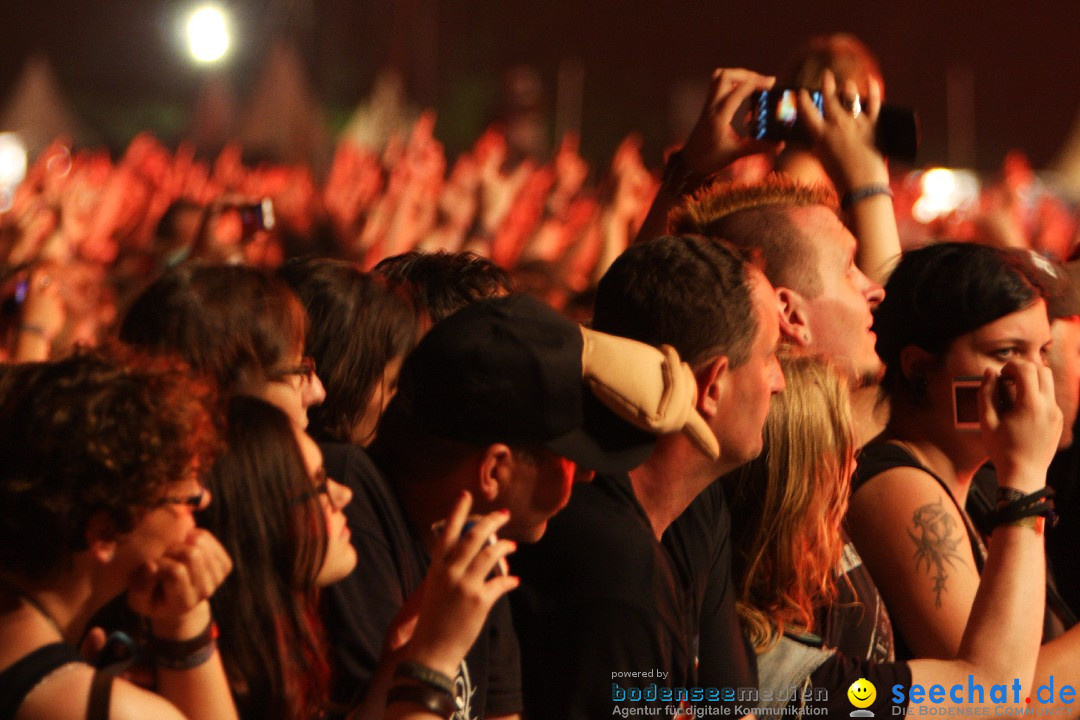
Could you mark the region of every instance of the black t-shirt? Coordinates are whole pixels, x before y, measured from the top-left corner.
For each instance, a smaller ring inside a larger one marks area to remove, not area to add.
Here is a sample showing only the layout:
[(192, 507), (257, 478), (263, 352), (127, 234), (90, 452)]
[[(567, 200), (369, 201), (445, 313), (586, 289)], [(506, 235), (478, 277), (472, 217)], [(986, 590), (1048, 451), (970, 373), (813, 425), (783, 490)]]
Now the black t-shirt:
[[(326, 474), (353, 490), (353, 500), (345, 509), (358, 559), (356, 569), (347, 578), (323, 590), (322, 610), (334, 666), (333, 702), (348, 707), (362, 699), (378, 665), (386, 632), (408, 596), (420, 585), (428, 565), (428, 556), (405, 516), (392, 486), (360, 446), (336, 443), (322, 443)], [(484, 630), (468, 653), (455, 681), (460, 708), (454, 719), (470, 720), (521, 712), (520, 659), (507, 601), (502, 599), (493, 607)]]
[(842, 654), (856, 661), (890, 662), (895, 659), (893, 628), (886, 607), (870, 574), (846, 532), (841, 531), (844, 547), (840, 565), (836, 599), (827, 607), (820, 608), (817, 615), (819, 626), (823, 628), (822, 640), (825, 646), (835, 648)]
[(690, 606), (691, 638), (698, 662), (697, 681), (703, 687), (757, 688), (757, 672), (755, 655), (739, 624), (735, 608), (736, 590), (732, 574), (731, 517), (720, 480), (704, 490), (664, 533), (661, 540), (669, 553)]
[(512, 571), (523, 579), (521, 587), (511, 596), (514, 620), (521, 643), (526, 715), (530, 720), (571, 720), (612, 716), (614, 708), (627, 706), (626, 697), (641, 691), (646, 701), (628, 701), (634, 706), (671, 704), (647, 699), (663, 694), (663, 689), (693, 685), (692, 659), (688, 630), (688, 609), (666, 550), (658, 543), (626, 477), (603, 477), (575, 486), (568, 506), (550, 521), (544, 537), (533, 546), (522, 546), (510, 560)]

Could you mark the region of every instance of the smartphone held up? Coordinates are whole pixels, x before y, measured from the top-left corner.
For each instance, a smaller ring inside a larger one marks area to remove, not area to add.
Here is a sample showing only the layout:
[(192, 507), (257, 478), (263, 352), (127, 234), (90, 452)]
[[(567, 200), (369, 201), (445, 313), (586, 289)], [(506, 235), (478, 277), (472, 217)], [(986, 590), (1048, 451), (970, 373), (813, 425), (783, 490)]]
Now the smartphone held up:
[[(807, 144), (811, 141), (804, 119), (800, 118), (798, 99), (800, 88), (790, 87), (778, 87), (756, 93), (751, 97), (749, 126), (748, 131), (751, 137), (760, 140), (793, 142)], [(919, 140), (919, 128), (917, 114), (909, 109), (883, 104), (878, 115), (875, 131), (875, 144), (883, 155), (910, 162), (916, 158)], [(824, 114), (822, 92), (814, 90), (808, 90), (813, 105), (819, 113)]]

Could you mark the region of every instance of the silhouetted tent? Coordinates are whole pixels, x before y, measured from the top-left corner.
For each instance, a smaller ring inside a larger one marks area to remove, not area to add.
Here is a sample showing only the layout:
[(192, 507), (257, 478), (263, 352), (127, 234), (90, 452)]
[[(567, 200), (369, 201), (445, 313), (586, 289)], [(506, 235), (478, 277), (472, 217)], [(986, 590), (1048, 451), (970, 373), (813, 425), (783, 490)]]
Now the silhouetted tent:
[(1075, 200), (1080, 200), (1080, 114), (1078, 114), (1069, 136), (1064, 143), (1053, 168), (1057, 174), (1057, 180), (1062, 190)]
[(280, 162), (308, 164), (318, 173), (324, 172), (328, 166), (331, 149), (331, 138), (318, 103), (311, 91), (300, 55), (292, 45), (277, 42), (269, 51), (266, 61), (243, 114), (237, 137), (246, 155)]
[(19, 134), (31, 158), (57, 137), (66, 136), (76, 145), (88, 143), (93, 139), (71, 110), (61, 90), (50, 62), (44, 56), (36, 55), (27, 60), (20, 75), (0, 112), (0, 131), (13, 131)]

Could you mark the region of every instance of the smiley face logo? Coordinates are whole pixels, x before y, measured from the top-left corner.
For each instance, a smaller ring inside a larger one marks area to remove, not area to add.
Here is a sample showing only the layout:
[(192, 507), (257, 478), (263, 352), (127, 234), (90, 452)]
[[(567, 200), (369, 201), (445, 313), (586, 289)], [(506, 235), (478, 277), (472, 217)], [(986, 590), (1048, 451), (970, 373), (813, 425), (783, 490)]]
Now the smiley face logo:
[(876, 700), (876, 689), (874, 685), (863, 677), (853, 682), (848, 689), (847, 694), (849, 700), (854, 707), (859, 708), (867, 708)]

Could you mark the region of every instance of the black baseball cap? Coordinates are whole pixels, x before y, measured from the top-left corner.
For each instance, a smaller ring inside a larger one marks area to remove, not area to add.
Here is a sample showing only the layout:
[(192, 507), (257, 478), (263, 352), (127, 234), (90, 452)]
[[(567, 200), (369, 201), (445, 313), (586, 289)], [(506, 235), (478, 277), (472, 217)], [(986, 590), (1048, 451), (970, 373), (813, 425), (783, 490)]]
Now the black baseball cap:
[(583, 378), (583, 330), (538, 299), (523, 294), (477, 301), (436, 324), (406, 359), (400, 375), (398, 392), (387, 411), (387, 415), (404, 414), (416, 425), (435, 436), (476, 445), (539, 443), (586, 468), (605, 473), (621, 473), (637, 467), (652, 453), (656, 436), (623, 420), (594, 395)]

